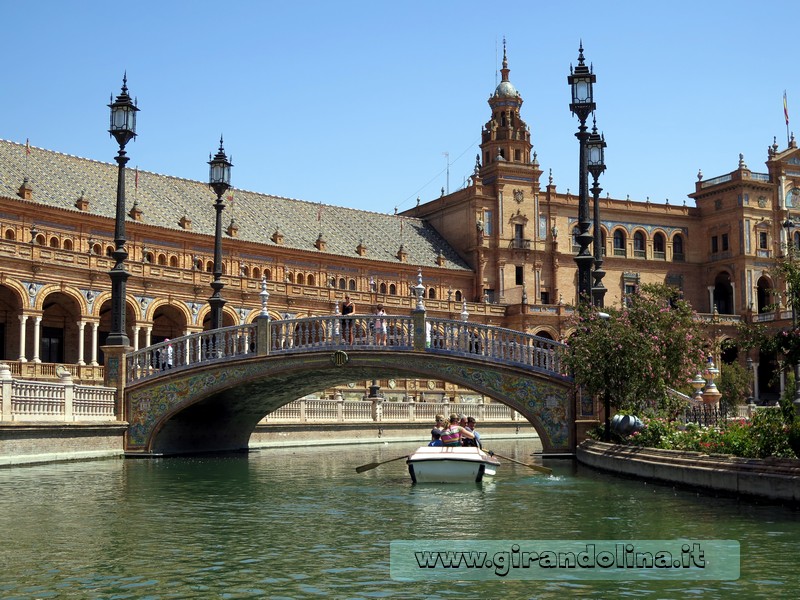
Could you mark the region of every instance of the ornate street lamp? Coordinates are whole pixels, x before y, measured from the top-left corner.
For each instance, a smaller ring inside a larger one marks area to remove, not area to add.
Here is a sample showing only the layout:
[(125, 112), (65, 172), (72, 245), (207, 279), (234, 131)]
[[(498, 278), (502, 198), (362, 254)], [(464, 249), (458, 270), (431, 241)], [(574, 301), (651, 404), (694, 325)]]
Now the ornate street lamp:
[(216, 211), (214, 252), (213, 279), (211, 285), (213, 292), (209, 300), (211, 311), (211, 329), (216, 330), (222, 326), (222, 313), (225, 302), (220, 293), (225, 284), (221, 281), (222, 271), (222, 251), (221, 247), (222, 227), (222, 212), (224, 208), (222, 197), (230, 187), (230, 174), (232, 165), (225, 153), (223, 146), (223, 140), (221, 135), (218, 153), (212, 158), (210, 154), (208, 163), (210, 167), (209, 182), (209, 187), (213, 190), (217, 197), (214, 207)]
[(568, 78), (572, 93), (571, 112), (579, 118), (579, 131), (575, 134), (579, 141), (579, 199), (578, 222), (579, 232), (577, 238), (579, 250), (575, 258), (578, 268), (578, 302), (589, 302), (591, 298), (592, 279), (591, 274), (591, 269), (594, 259), (589, 251), (589, 246), (592, 241), (592, 236), (589, 231), (590, 223), (588, 200), (587, 161), (586, 143), (589, 136), (586, 125), (587, 117), (595, 110), (595, 104), (593, 100), (593, 85), (597, 79), (590, 68), (585, 65), (582, 45), (582, 41), (579, 48), (578, 66), (573, 69), (570, 65), (570, 74)]
[(587, 141), (587, 167), (593, 178), (592, 194), (593, 198), (593, 204), (594, 238), (593, 242), (594, 256), (594, 264), (592, 292), (592, 301), (594, 306), (600, 308), (604, 307), (604, 297), (606, 290), (602, 282), (605, 273), (602, 269), (603, 259), (603, 251), (599, 201), (599, 195), (602, 189), (598, 184), (598, 177), (607, 169), (604, 160), (604, 151), (606, 144), (603, 136), (598, 134), (595, 120), (592, 131)]
[(125, 73), (120, 95), (108, 105), (110, 109), (110, 135), (114, 137), (119, 145), (119, 150), (115, 159), (118, 164), (118, 176), (116, 200), (115, 239), (115, 250), (111, 253), (116, 263), (109, 273), (112, 285), (111, 298), (112, 305), (111, 316), (111, 331), (106, 341), (107, 346), (129, 346), (130, 342), (126, 332), (125, 322), (126, 312), (126, 281), (129, 275), (124, 266), (124, 262), (128, 255), (125, 245), (125, 166), (129, 159), (126, 154), (125, 147), (128, 142), (136, 137), (136, 114), (139, 110), (128, 94), (126, 73)]

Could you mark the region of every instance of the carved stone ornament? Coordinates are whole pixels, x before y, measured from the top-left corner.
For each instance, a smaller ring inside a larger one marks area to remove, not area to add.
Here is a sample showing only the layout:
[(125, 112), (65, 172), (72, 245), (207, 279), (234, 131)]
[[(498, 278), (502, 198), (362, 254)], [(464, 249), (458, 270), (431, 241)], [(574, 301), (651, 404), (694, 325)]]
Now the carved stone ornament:
[(513, 196), (514, 200), (518, 203), (522, 203), (524, 199), (524, 194), (523, 190), (518, 189), (514, 189), (516, 190), (513, 190)]
[(759, 208), (765, 208), (767, 205), (767, 198), (764, 196), (759, 196), (758, 200), (758, 204)]

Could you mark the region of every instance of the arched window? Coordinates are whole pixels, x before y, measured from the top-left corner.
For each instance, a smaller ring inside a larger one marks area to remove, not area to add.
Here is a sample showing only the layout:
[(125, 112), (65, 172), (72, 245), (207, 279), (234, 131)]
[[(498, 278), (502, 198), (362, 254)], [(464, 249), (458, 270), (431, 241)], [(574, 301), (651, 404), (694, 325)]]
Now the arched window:
[(252, 277), (255, 279), (260, 279), (261, 273), (259, 268), (258, 267), (254, 267), (252, 271)]
[(673, 239), (673, 261), (683, 262), (685, 260), (684, 247), (684, 242), (682, 234), (676, 234)]
[(158, 265), (165, 266), (167, 265), (167, 258), (165, 254), (159, 254), (158, 257)]
[[(114, 247), (112, 246), (107, 246), (105, 252), (106, 256), (109, 257), (113, 257)], [(42, 244), (43, 242), (43, 238), (41, 242)]]
[(315, 278), (313, 274), (309, 274), (307, 277), (306, 282), (308, 286), (314, 286), (315, 284)]
[(271, 269), (265, 268), (263, 272), (263, 279), (264, 277), (267, 281), (271, 281), (272, 277), (271, 273)]
[(172, 267), (178, 267), (178, 257), (174, 255), (171, 255), (169, 259), (169, 266)]
[(299, 285), (305, 285), (305, 277), (303, 273), (298, 273), (296, 279), (296, 283)]
[(73, 243), (71, 239), (67, 238), (66, 240), (65, 238), (63, 245), (63, 249), (71, 251), (73, 248)]
[(382, 294), (386, 294), (387, 292), (387, 288), (386, 283), (380, 283), (379, 288), (379, 292)]
[(395, 295), (397, 294), (396, 285), (394, 284), (390, 284), (389, 289), (389, 294), (391, 295)]
[(15, 240), (15, 234), (14, 230), (10, 229), (9, 229), (5, 231), (5, 236), (4, 236), (6, 240)]
[(240, 272), (241, 272), (241, 276), (245, 278), (249, 278), (250, 276), (250, 271), (249, 267), (245, 266), (242, 266)]
[(795, 231), (793, 235), (793, 242), (795, 250), (800, 249), (800, 232), (796, 231)]
[(354, 279), (350, 279), (349, 282), (349, 291), (356, 291), (356, 283)]
[(613, 256), (626, 256), (626, 239), (625, 232), (621, 229), (616, 229), (613, 234)]
[(58, 238), (54, 236), (55, 237), (51, 237), (49, 244), (50, 247), (58, 249), (60, 246)]
[(636, 231), (634, 234), (634, 256), (642, 258), (646, 257), (645, 237), (643, 231)]
[(653, 243), (654, 259), (665, 260), (666, 256), (665, 246), (666, 246), (664, 233), (658, 232), (653, 235)]
[(431, 299), (436, 299), (436, 293), (435, 288), (429, 288), (428, 293), (428, 298)]
[(346, 288), (347, 290), (347, 284), (345, 279), (344, 278), (340, 278), (338, 283), (339, 289), (345, 290)]
[(455, 301), (457, 302), (461, 302), (462, 300), (462, 295), (461, 291), (457, 290), (455, 293)]
[(292, 283), (294, 282), (294, 278), (293, 273), (289, 272), (286, 272), (285, 278), (285, 282), (288, 283)]
[[(213, 263), (214, 262), (209, 260), (206, 264), (206, 271), (209, 272), (213, 272), (213, 267), (214, 267)], [(161, 261), (163, 255), (159, 256), (159, 264), (163, 264)]]

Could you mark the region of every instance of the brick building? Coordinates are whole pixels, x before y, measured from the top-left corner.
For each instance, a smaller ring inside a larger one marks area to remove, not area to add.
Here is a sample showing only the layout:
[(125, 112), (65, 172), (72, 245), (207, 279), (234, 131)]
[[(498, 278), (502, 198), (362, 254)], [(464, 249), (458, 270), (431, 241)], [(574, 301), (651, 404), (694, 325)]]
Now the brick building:
[[(273, 318), (332, 314), (347, 291), (363, 314), (382, 302), (390, 314), (404, 314), (412, 309), (411, 289), (421, 272), (428, 312), (457, 319), (465, 309), (471, 320), (563, 340), (569, 332), (570, 307), (577, 299), (576, 241), (577, 196), (559, 190), (532, 151), (532, 133), (522, 116), (522, 96), (511, 83), (507, 57), (503, 58), (502, 80), (492, 94), (473, 175), (462, 189), (422, 203), (400, 215), (386, 215), (236, 189), (227, 200), (223, 238), (224, 326), (252, 320), (260, 309), (260, 280), (266, 278)], [(48, 376), (58, 363), (71, 366), (79, 380), (98, 380), (103, 359), (100, 349), (110, 329), (110, 297), (117, 166), (0, 139), (0, 357), (24, 376)], [(729, 337), (739, 319), (756, 319), (786, 326), (792, 316), (779, 305), (782, 283), (773, 280), (770, 269), (789, 241), (800, 246), (800, 231), (783, 225), (800, 219), (800, 153), (793, 138), (784, 150), (775, 143), (767, 148), (764, 172), (750, 171), (742, 156), (732, 172), (686, 184), (694, 206), (602, 197), (600, 203), (607, 305), (619, 303), (642, 283), (666, 283), (679, 288), (708, 322), (717, 307), (716, 333)], [(205, 183), (129, 169), (127, 173), (127, 333), (134, 348), (208, 328), (214, 241), (214, 196)], [(402, 382), (396, 394), (417, 396), (424, 389), (436, 399), (469, 393), (438, 382)], [(756, 356), (760, 391), (767, 392), (768, 360)], [(367, 381), (349, 389), (366, 390)]]

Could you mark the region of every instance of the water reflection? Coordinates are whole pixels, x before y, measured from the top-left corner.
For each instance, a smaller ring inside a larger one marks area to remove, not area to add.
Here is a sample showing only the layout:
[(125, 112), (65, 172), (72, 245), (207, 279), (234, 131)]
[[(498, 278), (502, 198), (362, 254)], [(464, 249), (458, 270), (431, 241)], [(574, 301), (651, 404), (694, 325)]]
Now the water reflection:
[[(412, 485), (403, 460), (358, 475), (354, 466), (399, 456), (414, 448), (362, 446), (357, 448), (272, 449), (248, 455), (160, 460), (98, 461), (0, 470), (0, 565), (0, 598), (233, 598), (322, 596), (404, 598), (450, 597), (564, 598), (565, 594), (586, 597), (677, 597), (696, 595), (710, 598), (796, 596), (800, 590), (794, 571), (800, 525), (797, 513), (777, 506), (759, 506), (603, 475), (565, 461), (548, 461), (555, 475), (547, 478), (518, 465), (505, 463), (495, 478), (481, 485)], [(680, 537), (740, 539), (742, 550), (742, 579), (737, 582), (594, 582), (512, 582), (399, 583), (389, 579), (388, 544), (392, 539), (672, 539)], [(493, 444), (497, 452), (525, 461), (532, 449), (528, 443)]]

